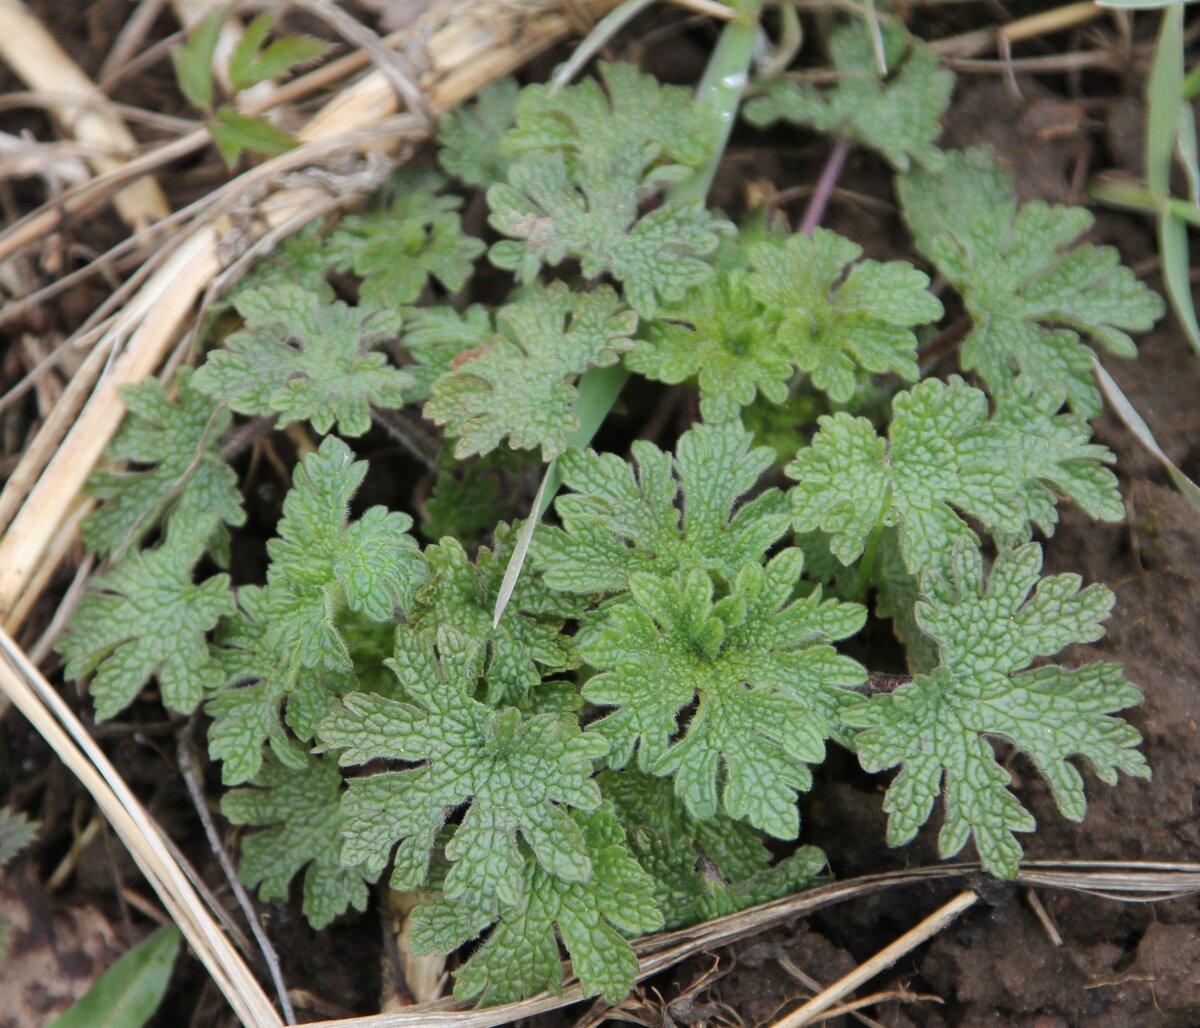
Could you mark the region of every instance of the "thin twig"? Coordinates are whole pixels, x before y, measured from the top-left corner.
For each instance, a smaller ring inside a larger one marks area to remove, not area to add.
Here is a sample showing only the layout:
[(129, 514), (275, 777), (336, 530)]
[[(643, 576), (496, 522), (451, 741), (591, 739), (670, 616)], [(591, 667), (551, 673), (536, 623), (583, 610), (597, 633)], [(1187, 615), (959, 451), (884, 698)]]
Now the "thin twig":
[(1028, 903), (1053, 946), (1057, 948), (1062, 947), (1064, 943), (1062, 937), (1048, 912), (1033, 888), (1027, 888), (1024, 893)]
[(891, 966), (903, 956), (944, 929), (964, 911), (977, 902), (978, 896), (970, 890), (965, 890), (899, 938), (786, 1017), (776, 1022), (773, 1028), (801, 1028), (814, 1022), (824, 1013), (860, 986)]
[(410, 113), (418, 117), (426, 129), (431, 130), (435, 123), (434, 115), (424, 94), (402, 56), (388, 46), (376, 33), (329, 0), (290, 0), (290, 6), (295, 6), (325, 21), (348, 42), (364, 50), (370, 55), (379, 71), (395, 89)]
[(286, 1024), (294, 1024), (295, 1016), (282, 975), (278, 955), (263, 929), (251, 902), (234, 869), (220, 838), (208, 807), (200, 781), (199, 772), (189, 741), (182, 732), (178, 741), (177, 752), (181, 771), (191, 800), (202, 825), (211, 850), (217, 859), (226, 880), (247, 922), (267, 966)]
[(801, 222), (799, 233), (805, 236), (811, 236), (822, 221), (829, 201), (852, 146), (851, 141), (846, 137), (839, 137), (822, 172)]

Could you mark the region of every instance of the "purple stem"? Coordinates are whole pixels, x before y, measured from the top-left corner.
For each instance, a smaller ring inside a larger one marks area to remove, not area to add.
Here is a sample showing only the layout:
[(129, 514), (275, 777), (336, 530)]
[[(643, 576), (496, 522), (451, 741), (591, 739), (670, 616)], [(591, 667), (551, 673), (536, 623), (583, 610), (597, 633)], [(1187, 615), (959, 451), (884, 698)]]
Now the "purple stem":
[(839, 137), (828, 159), (805, 212), (799, 231), (804, 236), (811, 236), (822, 220), (836, 184), (851, 148), (852, 144), (847, 137)]

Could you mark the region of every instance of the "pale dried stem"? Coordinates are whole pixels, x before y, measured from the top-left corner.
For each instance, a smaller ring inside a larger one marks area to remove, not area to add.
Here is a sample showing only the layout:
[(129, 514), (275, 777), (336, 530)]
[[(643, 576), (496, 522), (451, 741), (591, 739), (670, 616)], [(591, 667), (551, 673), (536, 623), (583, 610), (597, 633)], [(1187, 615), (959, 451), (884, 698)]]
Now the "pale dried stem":
[[(20, 0), (0, 0), (0, 56), (31, 89), (62, 94), (91, 101), (103, 99), (97, 87), (79, 68), (42, 24)], [(88, 105), (64, 104), (55, 109), (56, 116), (70, 135), (96, 152), (87, 160), (99, 174), (121, 166), (126, 156), (136, 150), (137, 144), (122, 120), (109, 111)], [(119, 214), (126, 223), (136, 229), (167, 215), (169, 208), (161, 189), (153, 179), (145, 177), (133, 182), (114, 196), (113, 201)]]
[(281, 1028), (283, 1023), (254, 977), (211, 916), (167, 847), (163, 834), (68, 707), (7, 634), (0, 631), (0, 686), (91, 794), (166, 908), (235, 1010), (243, 1024), (257, 1028)]
[(902, 957), (943, 930), (963, 912), (978, 901), (978, 895), (966, 889), (900, 937), (787, 1016), (774, 1023), (773, 1028), (802, 1028), (813, 1023), (859, 987), (893, 965)]

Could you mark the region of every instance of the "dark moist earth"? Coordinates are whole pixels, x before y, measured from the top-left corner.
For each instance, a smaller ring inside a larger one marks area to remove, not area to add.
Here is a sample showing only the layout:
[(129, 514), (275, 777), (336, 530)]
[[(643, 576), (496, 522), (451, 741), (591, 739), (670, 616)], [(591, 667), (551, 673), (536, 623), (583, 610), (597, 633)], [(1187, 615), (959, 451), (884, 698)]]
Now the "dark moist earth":
[[(1041, 830), (1025, 840), (1028, 857), (1195, 860), (1200, 851), (1200, 821), (1195, 810), (1200, 782), (1200, 648), (1200, 518), (1170, 486), (1164, 474), (1112, 417), (1104, 417), (1097, 436), (1117, 453), (1129, 518), (1122, 525), (1097, 525), (1069, 511), (1047, 550), (1047, 571), (1073, 571), (1113, 587), (1119, 601), (1103, 642), (1064, 657), (1069, 664), (1100, 658), (1119, 661), (1145, 692), (1145, 703), (1129, 715), (1142, 732), (1155, 779), (1108, 788), (1089, 775), (1089, 812), (1082, 826), (1059, 817), (1042, 782), (1021, 758), (1008, 763), (1020, 795), (1037, 816)], [(980, 880), (982, 900), (946, 931), (857, 993), (907, 993), (863, 1010), (867, 1024), (1110, 1028), (1200, 1024), (1200, 916), (1195, 898), (1146, 907), (1051, 891), (1037, 896), (1063, 940), (1057, 947), (1034, 913), (1028, 893), (1018, 887)], [(68, 774), (20, 720), (10, 714), (0, 733), (1, 757), (14, 804), (37, 795), (46, 829), (33, 857), (17, 861), (0, 886), (0, 914), (10, 927), (10, 959), (0, 965), (0, 1026), (44, 1024), (86, 989), (97, 972), (146, 932), (148, 922), (131, 907), (147, 889), (117, 841), (99, 833), (64, 890), (49, 894), (45, 883), (93, 811)], [(646, 1024), (755, 1024), (773, 1021), (811, 993), (801, 979), (830, 984), (945, 902), (963, 883), (891, 891), (837, 906), (788, 928), (768, 932), (651, 980), (625, 1007), (624, 1017)], [(1143, 112), (1137, 102), (1119, 98), (1070, 102), (1071, 83), (1052, 95), (1036, 82), (1021, 79), (1019, 100), (998, 77), (963, 77), (947, 123), (946, 146), (988, 143), (1015, 170), (1022, 197), (1081, 203), (1088, 173), (1109, 167), (1139, 174)], [(294, 907), (272, 904), (262, 912), (283, 959), (285, 980), (325, 1000), (301, 1012), (308, 1020), (377, 1010), (389, 946), (374, 915), (313, 934)], [(804, 841), (822, 845), (838, 878), (936, 861), (936, 824), (903, 851), (884, 847), (883, 779), (864, 776), (848, 756), (835, 753), (805, 803)], [(1140, 342), (1139, 360), (1107, 364), (1174, 460), (1196, 478), (1200, 474), (1200, 362), (1169, 316)], [(179, 779), (173, 725), (162, 723), (161, 709), (149, 708), (135, 731), (100, 734), (119, 769), (232, 910)], [(737, 210), (755, 185), (816, 181), (829, 141), (790, 131), (785, 135), (740, 134), (714, 190), (717, 205)], [(910, 257), (892, 202), (889, 175), (876, 158), (853, 154), (824, 223), (864, 244), (869, 257)], [(229, 1011), (194, 960), (181, 962), (156, 1025), (231, 1025)], [(1092, 238), (1119, 246), (1127, 263), (1142, 272), (1154, 266), (1154, 240), (1148, 222), (1102, 212)], [(668, 80), (693, 81), (706, 47), (678, 35), (651, 53), (655, 72)], [(547, 1028), (574, 1024), (585, 1006), (544, 1018)], [(124, 9), (102, 0), (89, 9), (122, 24)], [(157, 90), (167, 110), (173, 86), (159, 81)], [(136, 891), (118, 900), (115, 880)], [(788, 209), (797, 222), (803, 198)], [(827, 1024), (858, 1024), (846, 1015)], [(952, 354), (938, 372), (954, 370)], [(96, 297), (79, 296), (85, 310)]]

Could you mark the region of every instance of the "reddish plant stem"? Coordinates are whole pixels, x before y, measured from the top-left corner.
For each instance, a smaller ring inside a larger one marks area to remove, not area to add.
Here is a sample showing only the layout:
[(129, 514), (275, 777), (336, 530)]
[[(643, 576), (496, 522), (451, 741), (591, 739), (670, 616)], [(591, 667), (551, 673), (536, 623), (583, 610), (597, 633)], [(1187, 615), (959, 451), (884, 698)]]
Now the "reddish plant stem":
[(852, 145), (847, 137), (839, 137), (827, 161), (812, 195), (798, 231), (805, 236), (811, 236), (821, 222)]
[(955, 346), (965, 338), (972, 325), (970, 318), (964, 316), (958, 319), (927, 342), (919, 347), (917, 353), (918, 362), (923, 364)]

